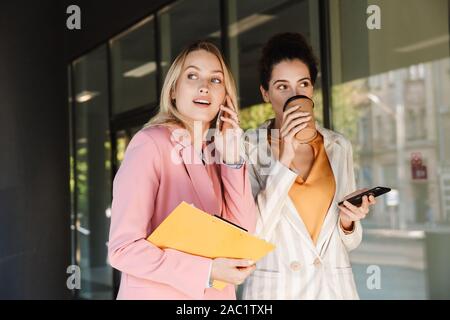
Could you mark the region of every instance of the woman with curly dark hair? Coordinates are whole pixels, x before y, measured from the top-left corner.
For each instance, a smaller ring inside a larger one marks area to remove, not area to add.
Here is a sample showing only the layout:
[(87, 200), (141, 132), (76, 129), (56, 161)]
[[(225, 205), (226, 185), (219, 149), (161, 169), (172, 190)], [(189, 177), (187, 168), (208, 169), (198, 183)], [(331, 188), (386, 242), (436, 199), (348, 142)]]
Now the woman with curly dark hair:
[[(312, 96), (318, 72), (318, 64), (310, 46), (300, 33), (284, 33), (273, 36), (264, 47), (259, 67), (261, 95), (266, 103), (271, 103), (276, 117), (266, 122), (258, 130), (259, 141), (258, 145), (248, 145), (247, 154), (252, 164), (249, 171), (251, 177), (253, 193), (258, 209), (257, 235), (277, 245), (275, 251), (257, 263), (256, 271), (244, 282), (243, 299), (359, 299), (348, 254), (360, 244), (362, 237), (361, 220), (368, 214), (370, 205), (375, 203), (373, 196), (364, 198), (361, 206), (357, 207), (346, 201), (342, 206), (338, 206), (339, 201), (361, 191), (355, 191), (355, 183), (351, 144), (344, 136), (321, 127), (314, 119)], [(264, 154), (270, 154), (271, 160), (269, 169), (261, 163), (261, 147)]]

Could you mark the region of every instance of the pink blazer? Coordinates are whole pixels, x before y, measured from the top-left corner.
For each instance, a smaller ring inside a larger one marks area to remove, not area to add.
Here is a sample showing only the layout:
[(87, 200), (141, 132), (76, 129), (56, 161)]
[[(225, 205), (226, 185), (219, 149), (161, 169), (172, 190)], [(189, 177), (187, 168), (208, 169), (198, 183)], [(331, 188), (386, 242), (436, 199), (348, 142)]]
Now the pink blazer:
[(108, 257), (111, 265), (122, 272), (118, 299), (235, 299), (235, 286), (229, 285), (221, 291), (211, 288), (206, 288), (212, 259), (192, 255), (171, 249), (162, 250), (145, 240), (152, 232), (180, 202), (185, 201), (211, 214), (218, 214), (254, 233), (256, 223), (256, 209), (245, 164), (239, 170), (222, 164), (203, 165), (190, 142), (185, 139), (180, 139), (171, 134), (171, 129), (161, 126), (141, 129), (132, 139), (126, 151), (124, 159), (114, 179), (111, 223), (108, 248)]

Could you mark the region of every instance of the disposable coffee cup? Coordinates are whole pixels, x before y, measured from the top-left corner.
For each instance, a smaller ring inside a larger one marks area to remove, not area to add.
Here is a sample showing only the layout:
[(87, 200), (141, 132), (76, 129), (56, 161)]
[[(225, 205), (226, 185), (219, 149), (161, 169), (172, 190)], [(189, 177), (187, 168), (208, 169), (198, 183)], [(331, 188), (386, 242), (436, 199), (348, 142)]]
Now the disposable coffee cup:
[(296, 95), (289, 98), (286, 102), (283, 108), (283, 112), (290, 108), (294, 107), (299, 106), (298, 111), (303, 112), (307, 112), (310, 114), (311, 118), (306, 127), (296, 134), (295, 137), (299, 142), (305, 144), (311, 142), (317, 135), (317, 131), (315, 126), (314, 111), (313, 113), (314, 104), (313, 100), (308, 97), (304, 95)]

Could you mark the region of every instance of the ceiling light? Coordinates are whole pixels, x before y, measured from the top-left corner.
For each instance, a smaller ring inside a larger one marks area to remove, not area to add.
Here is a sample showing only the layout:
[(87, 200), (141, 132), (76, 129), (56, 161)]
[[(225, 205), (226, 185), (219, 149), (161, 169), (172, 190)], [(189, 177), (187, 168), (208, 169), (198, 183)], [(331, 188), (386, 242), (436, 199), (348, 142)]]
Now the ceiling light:
[(411, 45), (406, 46), (398, 48), (397, 48), (393, 51), (401, 53), (406, 53), (423, 49), (441, 44), (448, 44), (449, 40), (450, 39), (448, 34), (442, 36), (440, 36), (430, 39), (422, 41), (417, 42)]
[(76, 101), (79, 103), (84, 103), (94, 98), (94, 97), (99, 95), (99, 92), (92, 91), (83, 91), (76, 95)]
[[(229, 25), (229, 37), (234, 37), (242, 33), (254, 28), (267, 22), (275, 18), (276, 17), (272, 15), (260, 14), (253, 14)], [(209, 36), (215, 38), (219, 38), (221, 34), (220, 30), (210, 34)]]
[[(125, 78), (126, 77), (137, 78), (143, 77), (156, 71), (156, 62), (152, 61), (151, 61), (131, 70), (128, 71), (123, 74)], [(167, 63), (168, 62), (162, 62), (161, 65), (166, 67)]]

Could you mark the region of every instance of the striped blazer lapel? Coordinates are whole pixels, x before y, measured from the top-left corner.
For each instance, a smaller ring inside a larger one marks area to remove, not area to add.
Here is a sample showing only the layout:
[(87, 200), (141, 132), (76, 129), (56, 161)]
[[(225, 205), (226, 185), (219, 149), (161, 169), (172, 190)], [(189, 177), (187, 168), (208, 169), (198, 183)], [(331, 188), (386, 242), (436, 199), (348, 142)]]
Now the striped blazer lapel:
[(345, 147), (340, 144), (334, 133), (322, 128), (319, 125), (318, 130), (324, 138), (324, 147), (332, 169), (336, 184), (336, 190), (333, 199), (322, 226), (316, 245), (318, 252), (323, 252), (323, 249), (326, 249), (327, 244), (330, 239), (338, 220), (338, 211), (337, 203), (341, 196), (338, 191), (343, 189), (341, 185), (342, 181), (341, 176), (347, 172), (345, 166), (346, 162), (344, 158), (346, 153)]
[(297, 211), (291, 199), (289, 197), (286, 203), (288, 209), (286, 213), (286, 218), (290, 223), (296, 232), (303, 238), (304, 242), (311, 251), (313, 251), (318, 256), (318, 252), (306, 227), (306, 226)]

